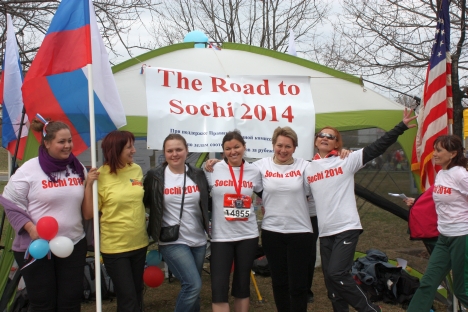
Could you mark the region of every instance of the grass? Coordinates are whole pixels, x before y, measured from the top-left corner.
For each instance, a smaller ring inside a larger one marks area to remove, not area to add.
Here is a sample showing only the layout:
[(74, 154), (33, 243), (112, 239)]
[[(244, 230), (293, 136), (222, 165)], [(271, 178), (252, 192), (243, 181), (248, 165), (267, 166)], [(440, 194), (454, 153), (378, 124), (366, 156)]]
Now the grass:
[(7, 172), (8, 168), (8, 153), (6, 149), (2, 148), (0, 148), (0, 172)]

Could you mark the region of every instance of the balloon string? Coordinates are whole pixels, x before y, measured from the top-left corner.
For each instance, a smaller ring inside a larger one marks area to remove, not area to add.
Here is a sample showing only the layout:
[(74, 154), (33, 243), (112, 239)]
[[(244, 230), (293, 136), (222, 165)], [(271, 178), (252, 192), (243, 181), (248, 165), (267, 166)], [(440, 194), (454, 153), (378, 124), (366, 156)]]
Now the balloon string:
[[(31, 241), (25, 253), (24, 259), (27, 260), (28, 260), (30, 256), (29, 252), (29, 248), (31, 245), (33, 241)], [(23, 270), (24, 269), (36, 261), (36, 259), (31, 256), (31, 261), (22, 267), (20, 270)]]
[[(25, 252), (24, 259), (27, 260), (30, 258), (32, 259), (27, 264), (23, 266), (20, 270), (22, 270), (27, 267), (29, 266), (37, 260), (37, 259), (30, 255), (29, 250), (29, 248), (33, 242), (34, 241), (31, 241), (26, 251)], [(47, 256), (48, 260), (51, 260), (52, 254), (50, 248), (47, 254)]]

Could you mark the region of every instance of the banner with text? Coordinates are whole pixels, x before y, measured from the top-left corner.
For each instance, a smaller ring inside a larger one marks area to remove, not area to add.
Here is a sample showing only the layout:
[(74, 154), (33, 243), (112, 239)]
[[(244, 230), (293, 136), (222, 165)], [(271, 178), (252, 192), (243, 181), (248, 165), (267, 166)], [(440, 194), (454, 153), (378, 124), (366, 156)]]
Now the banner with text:
[(172, 133), (181, 134), (187, 141), (190, 152), (222, 152), (222, 139), (226, 132), (236, 129), (240, 131), (246, 142), (246, 156), (254, 158), (273, 156), (272, 135), (275, 128), (289, 126), (298, 134), (299, 146), (293, 156), (311, 159), (313, 150), (313, 141), (315, 125), (315, 113), (310, 86), (309, 77), (300, 76), (233, 76), (226, 78), (205, 73), (152, 67), (145, 69), (148, 118), (147, 145), (149, 149), (161, 150), (166, 136)]

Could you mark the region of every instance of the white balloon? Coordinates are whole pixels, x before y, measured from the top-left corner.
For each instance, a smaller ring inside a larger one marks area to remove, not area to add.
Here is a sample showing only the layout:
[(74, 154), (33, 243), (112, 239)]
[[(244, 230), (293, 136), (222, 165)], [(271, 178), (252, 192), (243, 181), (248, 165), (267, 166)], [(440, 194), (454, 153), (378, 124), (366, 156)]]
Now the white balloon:
[(50, 239), (49, 245), (50, 249), (54, 255), (60, 258), (65, 258), (69, 256), (73, 251), (74, 247), (74, 245), (71, 239), (67, 237), (61, 236), (56, 236), (56, 237), (51, 240)]

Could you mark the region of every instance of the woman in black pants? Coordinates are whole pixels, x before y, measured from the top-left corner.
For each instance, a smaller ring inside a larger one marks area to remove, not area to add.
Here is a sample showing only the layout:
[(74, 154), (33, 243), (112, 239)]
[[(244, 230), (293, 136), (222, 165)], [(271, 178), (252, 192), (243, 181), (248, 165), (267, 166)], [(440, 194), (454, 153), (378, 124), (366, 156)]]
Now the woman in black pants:
[[(98, 176), (96, 169), (91, 169), (85, 182), (86, 171), (84, 167), (72, 153), (73, 145), (71, 132), (68, 125), (59, 121), (46, 121), (41, 115), (30, 124), (33, 130), (41, 133), (43, 137), (39, 152), (39, 156), (24, 163), (9, 180), (0, 199), (9, 220), (16, 233), (12, 248), (26, 284), (31, 311), (60, 311), (75, 312), (80, 311), (83, 288), (84, 269), (87, 245), (82, 222), (82, 218), (88, 219), (92, 218), (92, 205), (87, 205), (87, 199), (92, 198), (92, 183)], [(53, 255), (39, 259), (34, 259), (27, 251), (30, 243), (40, 237), (35, 225), (43, 216), (51, 216), (55, 218), (59, 226), (57, 236), (64, 236), (70, 239), (74, 245), (73, 253), (64, 258)]]
[(279, 312), (288, 311), (307, 311), (308, 268), (313, 247), (314, 236), (309, 216), (306, 194), (304, 190), (302, 176), (309, 161), (299, 158), (294, 158), (293, 154), (298, 144), (297, 135), (290, 127), (278, 127), (274, 132), (272, 139), (274, 152), (274, 156), (259, 160), (253, 163), (260, 169), (262, 176), (263, 192), (262, 197), (265, 213), (262, 223), (262, 244), (271, 269), (273, 290), (276, 306)]
[(145, 208), (143, 204), (143, 175), (141, 167), (133, 162), (133, 156), (136, 151), (134, 145), (135, 138), (133, 134), (127, 131), (116, 130), (109, 133), (102, 141), (102, 149), (104, 157), (104, 164), (99, 169), (98, 197), (100, 216), (100, 231), (101, 253), (107, 271), (113, 282), (117, 300), (117, 312), (138, 312), (143, 310), (143, 277), (148, 241), (145, 224)]
[(358, 311), (380, 311), (379, 307), (371, 303), (363, 292), (355, 282), (350, 272), (357, 243), (362, 230), (356, 204), (354, 190), (354, 174), (368, 162), (384, 153), (389, 146), (396, 142), (397, 138), (408, 129), (417, 125), (408, 125), (408, 123), (417, 117), (411, 117), (411, 111), (405, 110), (403, 121), (370, 145), (349, 155), (345, 160), (335, 157), (342, 144), (341, 135), (337, 129), (330, 127), (326, 127), (316, 134), (315, 143), (318, 151), (313, 160), (305, 170), (304, 179), (305, 184), (309, 185), (316, 204), (320, 238), (320, 248), (324, 277), (329, 296), (335, 312), (349, 311), (348, 304)]

